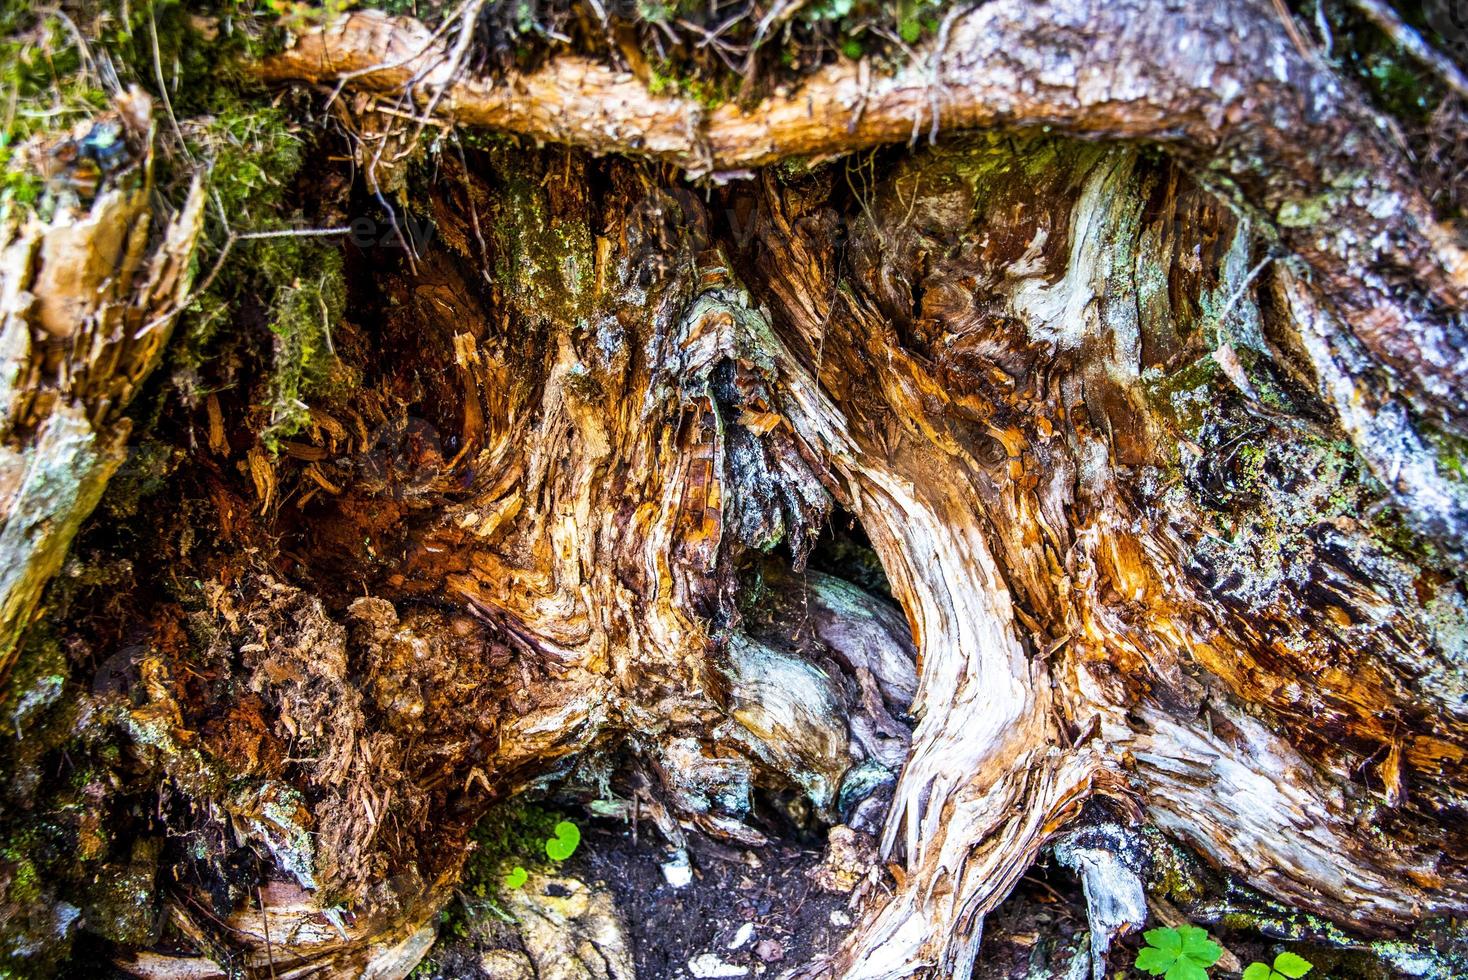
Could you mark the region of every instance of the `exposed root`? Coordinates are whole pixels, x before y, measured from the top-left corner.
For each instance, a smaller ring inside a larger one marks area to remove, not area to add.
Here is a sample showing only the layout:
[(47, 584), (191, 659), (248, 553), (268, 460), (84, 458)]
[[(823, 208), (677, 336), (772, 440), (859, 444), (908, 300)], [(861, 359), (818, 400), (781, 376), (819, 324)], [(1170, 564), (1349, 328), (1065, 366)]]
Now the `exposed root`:
[[(407, 92), (420, 78), (431, 82), (433, 105), (448, 90), (447, 107), (456, 121), (584, 147), (596, 153), (632, 152), (666, 159), (694, 172), (737, 171), (794, 156), (822, 157), (909, 138), (925, 120), (948, 130), (1036, 125), (1071, 134), (1157, 140), (1226, 174), (1249, 205), (1276, 220), (1282, 240), (1323, 278), (1331, 303), (1374, 356), (1415, 381), (1413, 396), (1459, 420), (1468, 416), (1451, 312), (1465, 305), (1468, 259), (1439, 229), (1407, 166), (1371, 119), (1317, 63), (1295, 51), (1268, 5), (1241, 1), (1217, 24), (1206, 9), (1164, 13), (1145, 2), (1095, 5), (1077, 0), (1045, 8), (1005, 3), (986, 4), (946, 27), (928, 62), (874, 81), (850, 64), (823, 69), (787, 96), (772, 96), (751, 109), (727, 103), (709, 112), (689, 98), (651, 94), (641, 80), (596, 62), (566, 56), (533, 73), (499, 80), (459, 77), (418, 24), (367, 13), (350, 16), (259, 68), (264, 78), (325, 80), (350, 75), (357, 86), (379, 92)], [(1223, 48), (1244, 21), (1262, 46), (1247, 66), (1200, 61), (1201, 53)], [(1409, 281), (1422, 300), (1404, 305), (1397, 294)], [(1137, 36), (1141, 24), (1156, 36)]]

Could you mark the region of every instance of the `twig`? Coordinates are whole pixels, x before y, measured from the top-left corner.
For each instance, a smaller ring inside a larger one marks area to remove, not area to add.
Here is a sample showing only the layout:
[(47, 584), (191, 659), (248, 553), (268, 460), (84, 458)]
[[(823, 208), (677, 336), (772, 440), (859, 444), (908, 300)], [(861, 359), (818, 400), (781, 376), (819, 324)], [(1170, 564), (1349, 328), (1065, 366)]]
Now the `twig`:
[(155, 77), (159, 87), (160, 94), (171, 123), (179, 140), (180, 148), (187, 160), (192, 164), (196, 162), (189, 149), (175, 114), (162, 70), (160, 49), (153, 7), (149, 5), (149, 28), (155, 73)]
[(741, 73), (745, 77), (739, 92), (739, 97), (742, 101), (751, 93), (756, 77), (755, 66), (758, 50), (771, 29), (782, 26), (804, 7), (808, 0), (778, 0), (771, 10), (758, 22), (755, 35), (748, 47), (748, 52)]
[[(334, 104), (348, 83), (354, 79), (379, 72), (406, 66), (419, 58), (424, 57), (455, 21), (465, 6), (461, 4), (457, 13), (448, 18), (433, 31), (418, 50), (395, 60), (385, 60), (367, 67), (344, 73), (339, 77), (338, 82), (326, 103), (328, 107)], [(410, 91), (424, 71), (429, 70), (426, 66), (419, 70), (405, 88)]]
[(1286, 5), (1284, 0), (1273, 0), (1273, 5), (1282, 24), (1294, 45), (1300, 54), (1308, 60), (1315, 61), (1314, 53), (1305, 40)]
[[(454, 47), (449, 56), (448, 68), (444, 76), (444, 81), (438, 87), (422, 114), (425, 119), (432, 116), (466, 59), (469, 47), (473, 39), (474, 30), (486, 0), (469, 0), (468, 8), (463, 13), (460, 31)], [(414, 143), (422, 133), (423, 124), (419, 123), (409, 143)]]
[[(140, 337), (177, 315), (208, 290), (218, 276), (237, 241), (293, 237), (310, 237), (349, 234), (352, 228), (298, 229), (238, 233), (229, 229), (226, 222), (225, 228), (227, 236), (219, 254), (209, 272), (201, 283), (193, 287), (174, 309), (155, 318), (139, 330), (134, 337)], [(331, 344), (328, 325), (328, 344)]]
[(332, 339), (328, 309), (325, 297), (325, 287), (327, 278), (324, 274), (317, 289), (317, 298), (323, 320), (323, 329), (328, 350), (331, 355), (335, 356), (334, 344)]
[(738, 21), (741, 17), (733, 17), (711, 30), (705, 28), (691, 21), (680, 19), (677, 24), (682, 28), (701, 37), (694, 47), (701, 49), (707, 47), (711, 48), (729, 70), (736, 73), (743, 72), (743, 61), (738, 59), (748, 53), (748, 47), (726, 41), (720, 36), (721, 32)]
[[(455, 134), (453, 144), (457, 152), (462, 170), (465, 193), (470, 212), (472, 229), (479, 247), (481, 258), (489, 253), (487, 245), (483, 237), (473, 193), (473, 187), (469, 180), (469, 169), (460, 138)], [(485, 269), (481, 269), (481, 274), (489, 281), (489, 272)]]
[[(103, 78), (98, 70), (97, 63), (85, 38), (76, 24), (68, 14), (59, 7), (55, 7), (44, 11), (49, 15), (54, 16), (66, 27), (71, 34), (79, 55), (83, 72), (93, 74), (109, 90), (109, 94), (114, 94), (117, 90), (115, 86), (110, 86), (105, 83), (109, 80)], [(111, 81), (116, 82), (115, 76)]]
[[(217, 277), (223, 265), (237, 240), (235, 233), (230, 231), (213, 266), (203, 282), (193, 290), (189, 299), (190, 303), (194, 297), (207, 291)], [(180, 303), (180, 309), (184, 308), (188, 303)]]
[(262, 915), (262, 928), (267, 952), (267, 956), (271, 977), (276, 978), (272, 944), (269, 931), (268, 914), (264, 905), (261, 891), (257, 882), (255, 889), (257, 900)]
[[(411, 272), (416, 275), (418, 254), (416, 250), (416, 245), (404, 234), (398, 221), (396, 211), (383, 193), (378, 185), (373, 193), (375, 198), (387, 213), (394, 232), (405, 250)], [(376, 159), (368, 172), (372, 185), (377, 185), (375, 173)]]
[(952, 26), (955, 19), (961, 11), (961, 7), (953, 6), (942, 19), (935, 45), (929, 54), (931, 69), (930, 98), (933, 114), (929, 134), (929, 145), (936, 144), (940, 128), (940, 94), (943, 90), (942, 61), (948, 44)]
[(755, 77), (754, 68), (754, 60), (760, 47), (771, 28), (780, 26), (802, 8), (807, 0), (777, 0), (776, 4), (769, 11), (758, 23), (754, 37), (751, 41), (743, 71), (745, 78), (743, 88), (750, 88)]
[(350, 234), (352, 227), (288, 229), (266, 231), (231, 233), (234, 238), (240, 240), (249, 240), (294, 237), (323, 237)]
[(1460, 97), (1468, 98), (1468, 78), (1452, 61), (1429, 45), (1419, 32), (1406, 23), (1388, 6), (1380, 0), (1348, 0), (1353, 7), (1388, 36), (1394, 44), (1431, 71)]
[(858, 63), (857, 70), (860, 95), (847, 126), (847, 133), (854, 133), (858, 127), (867, 105), (871, 89), (871, 68), (869, 59), (863, 56)]
[(1330, 26), (1325, 14), (1325, 9), (1322, 3), (1317, 2), (1315, 5), (1314, 18), (1317, 30), (1320, 34), (1324, 46), (1323, 51), (1326, 58), (1332, 57), (1334, 41)]
[(378, 113), (408, 120), (423, 126), (432, 125), (446, 131), (453, 129), (453, 123), (447, 120), (429, 118), (423, 115), (406, 112), (381, 103), (372, 105), (372, 111)]
[(1237, 304), (1244, 296), (1252, 284), (1262, 272), (1273, 260), (1275, 256), (1267, 255), (1249, 273), (1240, 285), (1229, 298), (1217, 319), (1217, 324), (1221, 327), (1225, 326), (1229, 315)]

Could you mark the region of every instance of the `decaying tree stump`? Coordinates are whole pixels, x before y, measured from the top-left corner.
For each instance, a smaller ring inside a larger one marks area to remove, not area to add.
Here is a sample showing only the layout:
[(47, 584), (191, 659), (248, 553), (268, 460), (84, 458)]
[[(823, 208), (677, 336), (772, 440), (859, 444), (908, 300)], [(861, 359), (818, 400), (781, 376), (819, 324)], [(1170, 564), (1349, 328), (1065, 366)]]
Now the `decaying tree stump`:
[[(162, 889), (169, 923), (203, 954), (273, 976), (405, 976), (426, 950), (487, 806), (587, 763), (634, 770), (674, 881), (689, 832), (757, 849), (750, 816), (760, 789), (796, 789), (819, 821), (874, 835), (880, 855), (859, 889), (861, 916), (843, 948), (802, 970), (846, 977), (969, 976), (986, 917), (1048, 846), (1084, 883), (1097, 979), (1112, 941), (1157, 914), (1160, 849), (1175, 846), (1223, 878), (1365, 939), (1400, 936), (1467, 906), (1468, 604), (1462, 566), (1468, 491), (1452, 457), (1467, 432), (1463, 317), (1468, 271), (1455, 229), (1439, 221), (1383, 119), (1319, 57), (1298, 49), (1272, 3), (993, 2), (954, 12), (913, 62), (887, 75), (843, 61), (757, 103), (705, 107), (600, 63), (564, 55), (525, 75), (477, 76), (454, 55), (454, 34), (371, 11), (349, 14), (254, 68), (262, 79), (343, 86), (336, 110), (366, 134), (391, 110), (541, 140), (440, 152), (416, 209), (436, 232), (413, 256), (345, 243), (350, 299), (333, 348), (358, 385), (312, 403), (310, 424), (274, 458), (239, 438), (250, 392), (227, 392), (190, 424), (210, 434), (175, 480), (188, 512), (155, 521), (204, 533), (157, 549), (179, 591), (134, 599), (150, 623), (122, 666), (132, 690), (94, 698), (136, 765), (170, 787), (156, 805), (173, 834), (200, 843)], [(6, 652), (116, 464), (128, 432), (115, 415), (153, 364), (183, 292), (202, 196), (196, 194), (145, 262), (142, 191), (99, 199), (85, 228), (121, 229), (67, 275), (56, 228), (16, 240), (4, 276), (8, 370), (15, 465), (64, 467), (71, 489), (37, 517), (23, 487), (6, 508)], [(886, 590), (809, 564), (831, 522), (857, 526), (879, 559)], [(198, 963), (157, 948), (126, 959), (141, 976), (183, 976)], [(94, 311), (60, 306), (106, 277), (91, 266), (124, 269)], [(389, 154), (361, 153), (371, 192), (394, 184)], [(73, 322), (99, 338), (40, 359)], [(53, 429), (81, 447), (65, 459), (45, 447)]]

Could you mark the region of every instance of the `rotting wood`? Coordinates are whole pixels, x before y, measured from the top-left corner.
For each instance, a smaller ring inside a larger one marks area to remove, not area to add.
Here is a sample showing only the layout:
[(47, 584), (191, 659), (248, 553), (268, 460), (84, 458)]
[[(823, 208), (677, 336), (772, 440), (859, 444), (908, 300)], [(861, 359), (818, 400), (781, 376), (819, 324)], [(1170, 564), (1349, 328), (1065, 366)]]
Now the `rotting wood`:
[[(236, 952), (255, 968), (404, 975), (422, 953), (467, 850), (469, 829), (491, 800), (610, 751), (642, 779), (629, 806), (665, 838), (668, 880), (691, 873), (684, 824), (736, 846), (762, 845), (746, 822), (755, 788), (798, 789), (818, 818), (874, 830), (892, 881), (866, 889), (859, 928), (828, 965), (847, 978), (963, 974), (976, 956), (983, 921), (1058, 834), (1096, 800), (1194, 851), (1234, 883), (1377, 937), (1468, 905), (1468, 846), (1454, 831), (1467, 792), (1463, 639), (1468, 625), (1459, 555), (1464, 497), (1411, 412), (1460, 425), (1461, 363), (1443, 360), (1461, 303), (1458, 259), (1370, 114), (1290, 45), (1262, 4), (1240, 3), (1225, 24), (1211, 9), (1056, 3), (1031, 16), (1000, 0), (953, 25), (936, 93), (927, 74), (878, 80), (855, 128), (846, 130), (839, 66), (756, 108), (693, 109), (627, 89), (628, 127), (606, 129), (585, 100), (629, 84), (608, 69), (564, 58), (530, 78), (454, 82), (439, 105), (457, 120), (570, 142), (613, 157), (504, 148), (443, 161), (427, 202), (442, 234), (409, 264), (355, 255), (375, 290), (370, 325), (341, 323), (337, 343), (370, 385), (312, 408), (310, 426), (277, 457), (239, 445), (237, 473), (197, 463), (198, 526), (218, 533), (169, 571), (197, 581), (208, 649), (181, 656), (163, 611), (150, 623), (132, 702), (99, 700), (190, 809), (189, 834), (252, 853), (274, 879), (220, 922), (205, 914), (208, 884), (184, 879), (166, 897), (175, 924), (205, 952)], [(705, 171), (903, 140), (937, 94), (954, 128), (1051, 126), (1071, 138), (970, 139), (863, 162), (774, 172), (698, 195), (628, 155), (649, 154)], [(331, 78), (423, 39), (412, 23), (357, 13), (263, 69), (273, 77)], [(1127, 841), (1095, 838), (1076, 866), (1093, 898), (1093, 976), (1113, 940), (1140, 924)], [(813, 543), (837, 509), (861, 522), (903, 614), (853, 584), (805, 569)], [(1261, 37), (1258, 62), (1180, 73), (1175, 51), (1241, 25)], [(1403, 539), (1380, 513), (1391, 499), (1432, 536)], [(1147, 138), (1173, 150), (1170, 158), (1075, 136)], [(352, 81), (396, 95), (403, 65)], [(1274, 113), (1311, 122), (1292, 136), (1263, 125)], [(783, 597), (749, 604), (753, 575)], [(414, 97), (426, 108), (439, 92), (431, 69)]]
[[(423, 408), (472, 441), (451, 460), (419, 431), (384, 465), (348, 446), (278, 478), (330, 482), (344, 493), (315, 499), (303, 561), (368, 577), (374, 598), (352, 600), (344, 634), (322, 606), (279, 584), (273, 612), (244, 590), (237, 613), (269, 627), (273, 647), (242, 646), (252, 685), (317, 760), (300, 771), (318, 806), (312, 852), (263, 826), (253, 835), (286, 868), (318, 868), (321, 886), (405, 910), (382, 927), (429, 914), (462, 851), (462, 818), (440, 817), (435, 851), (382, 831), (385, 811), (422, 820), (467, 810), (485, 786), (506, 792), (563, 761), (618, 743), (654, 775), (652, 812), (686, 871), (679, 819), (733, 843), (759, 844), (741, 823), (752, 785), (797, 785), (829, 819), (851, 775), (882, 756), (882, 730), (904, 747), (880, 850), (902, 870), (891, 893), (869, 890), (867, 914), (833, 965), (848, 978), (962, 973), (973, 960), (983, 919), (1089, 800), (1104, 797), (1268, 896), (1377, 935), (1464, 907), (1465, 853), (1443, 834), (1463, 793), (1462, 685), (1435, 618), (1462, 597), (1452, 578), (1423, 579), (1360, 513), (1366, 491), (1342, 480), (1327, 403), (1268, 364), (1313, 363), (1297, 305), (1261, 301), (1292, 286), (1288, 269), (1259, 267), (1252, 226), (1135, 149), (1059, 141), (978, 140), (897, 160), (843, 216), (820, 175), (783, 185), (773, 177), (726, 193), (753, 223), (749, 249), (708, 237), (714, 221), (697, 197), (655, 187), (635, 164), (557, 158), (549, 181), (525, 181), (525, 158), (508, 152), (448, 181), (475, 181), (485, 212), (501, 222), (480, 252), (462, 211), (438, 204), (446, 243), (391, 279), (385, 337), (414, 337), (415, 357), (391, 369), (411, 378), (422, 364), (457, 364)], [(916, 645), (917, 675), (907, 674), (901, 624), (818, 577), (802, 596), (799, 572), (770, 569), (767, 581), (815, 613), (736, 615), (740, 567), (781, 539), (795, 569), (832, 505), (852, 513), (873, 543)], [(1208, 312), (1226, 308), (1253, 381), (1295, 407), (1266, 413), (1215, 360), (1220, 328)], [(387, 492), (411, 515), (388, 567), (340, 549), (367, 533)], [(319, 953), (314, 966), (357, 961), (370, 934)], [(831, 224), (849, 222), (846, 263), (831, 260)], [(1373, 794), (1373, 759), (1393, 759), (1388, 795)], [(1099, 910), (1096, 928), (1117, 935), (1138, 923)], [(455, 619), (427, 604), (446, 595), (475, 615)], [(1392, 838), (1358, 832), (1389, 812)], [(368, 868), (394, 882), (395, 898), (372, 888)], [(481, 265), (501, 277), (485, 291), (472, 284)], [(910, 698), (915, 727), (892, 726)], [(1179, 248), (1204, 257), (1199, 267), (1174, 261)]]
[(0, 450), (0, 680), (9, 674), (22, 635), (48, 581), (56, 573), (80, 524), (88, 517), (124, 454), (130, 424), (121, 414), (160, 359), (191, 280), (191, 263), (203, 216), (204, 186), (195, 179), (185, 203), (150, 246), (151, 102), (142, 92), (120, 95), (114, 114), (136, 154), (132, 185), (107, 189), (88, 205), (64, 206), (47, 222), (32, 215), (0, 232), (3, 291), (0, 295), (0, 403), (6, 407), (0, 428), (6, 443)]
[[(845, 62), (747, 107), (731, 102), (709, 109), (686, 97), (652, 94), (634, 75), (582, 57), (560, 57), (534, 73), (497, 78), (465, 77), (424, 25), (365, 11), (301, 38), (285, 53), (257, 67), (263, 79), (334, 82), (419, 105), (434, 105), (455, 122), (578, 146), (596, 153), (634, 153), (670, 161), (695, 174), (732, 174), (795, 156), (818, 159), (884, 143), (915, 142), (920, 135), (976, 129), (1041, 129), (1085, 138), (1156, 140), (1202, 170), (1218, 189), (1267, 219), (1282, 244), (1317, 276), (1321, 294), (1373, 356), (1409, 381), (1409, 399), (1461, 424), (1468, 416), (1461, 332), (1452, 314), (1468, 300), (1468, 257), (1438, 223), (1381, 118), (1324, 66), (1296, 50), (1271, 3), (1257, 0), (1181, 8), (1155, 0), (1068, 0), (1042, 5), (1004, 0), (977, 6), (955, 20), (940, 51), (930, 44), (914, 64), (884, 76)], [(1460, 534), (1466, 527), (1460, 503), (1422, 516), (1439, 531)], [(1246, 60), (1233, 55), (1242, 37), (1251, 49)]]

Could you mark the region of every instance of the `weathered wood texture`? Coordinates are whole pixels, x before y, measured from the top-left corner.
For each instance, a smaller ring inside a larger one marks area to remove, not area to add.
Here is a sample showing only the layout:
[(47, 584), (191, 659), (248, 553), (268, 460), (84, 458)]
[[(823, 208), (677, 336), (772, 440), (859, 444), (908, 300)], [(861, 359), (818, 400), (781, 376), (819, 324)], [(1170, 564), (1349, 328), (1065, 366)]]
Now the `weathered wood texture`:
[[(1367, 845), (1354, 828), (1374, 805), (1339, 782), (1361, 759), (1338, 739), (1368, 738), (1398, 760), (1382, 704), (1412, 702), (1430, 721), (1415, 744), (1417, 803), (1448, 821), (1461, 788), (1450, 760), (1463, 757), (1461, 694), (1452, 652), (1428, 653), (1438, 670), (1402, 669), (1405, 649), (1430, 650), (1443, 636), (1412, 595), (1407, 564), (1393, 586), (1367, 569), (1388, 558), (1356, 519), (1278, 510), (1274, 543), (1213, 540), (1201, 469), (1237, 466), (1214, 426), (1258, 425), (1293, 444), (1276, 458), (1286, 468), (1321, 465), (1308, 447), (1330, 430), (1277, 420), (1252, 392), (1235, 405), (1200, 406), (1170, 387), (1185, 363), (1230, 373), (1230, 351), (1288, 362), (1289, 307), (1229, 306), (1253, 261), (1250, 227), (1133, 151), (1065, 147), (1037, 151), (1045, 165), (996, 145), (899, 164), (864, 209), (841, 291), (819, 276), (820, 223), (769, 192), (756, 277), (774, 318), (824, 354), (821, 377), (868, 474), (888, 471), (853, 497), (919, 638), (922, 669), (913, 752), (903, 772), (886, 842), (907, 854), (909, 884), (868, 926), (844, 962), (850, 975), (901, 975), (917, 962), (962, 965), (979, 919), (1019, 876), (1035, 849), (1089, 791), (1134, 800), (1152, 820), (1284, 900), (1364, 925), (1461, 906), (1464, 882), (1427, 837)], [(1368, 627), (1349, 594), (1413, 635), (1403, 646)], [(1329, 599), (1299, 576), (1299, 547), (1313, 548), (1313, 579), (1330, 567)], [(1280, 509), (1289, 477), (1251, 488)], [(1357, 646), (1336, 631), (1353, 628), (1378, 638)], [(1254, 546), (1276, 570), (1246, 566)], [(1168, 257), (1192, 252), (1200, 266), (1175, 265)]]
[[(650, 775), (638, 799), (675, 852), (688, 825), (750, 847), (762, 840), (746, 823), (755, 787), (801, 790), (820, 817), (871, 825), (898, 875), (873, 870), (860, 927), (830, 965), (846, 978), (964, 973), (985, 917), (1087, 802), (1098, 798), (1198, 853), (1223, 875), (1372, 936), (1468, 907), (1468, 850), (1459, 819), (1468, 793), (1468, 609), (1460, 560), (1468, 494), (1419, 431), (1463, 431), (1463, 260), (1360, 99), (1291, 45), (1271, 5), (995, 1), (948, 21), (927, 62), (885, 78), (835, 66), (755, 106), (697, 110), (605, 67), (571, 59), (495, 83), (437, 73), (444, 54), (411, 22), (355, 13), (260, 69), (267, 77), (329, 80), (439, 108), (457, 120), (584, 147), (445, 154), (426, 197), (439, 236), (410, 266), (351, 252), (357, 298), (333, 338), (362, 388), (314, 406), (311, 425), (274, 464), (255, 446), (240, 472), (198, 460), (194, 520), (218, 531), (171, 570), (207, 597), (189, 615), (214, 639), (194, 663), (153, 637), (126, 724), (190, 801), (194, 833), (268, 854), (279, 880), (220, 924), (186, 883), (169, 895), (171, 913), (204, 950), (236, 948), (256, 967), (284, 954), (291, 970), (406, 972), (464, 857), (469, 829), (490, 800), (606, 752)], [(852, 585), (805, 569), (810, 546), (836, 507), (861, 522), (904, 615)], [(1031, 131), (762, 171), (704, 195), (638, 154), (708, 173), (906, 140), (916, 130), (1002, 126)], [(1069, 842), (1063, 859), (1115, 901), (1093, 903), (1098, 960), (1114, 933), (1137, 925), (1134, 871), (1103, 841)], [(338, 902), (360, 912), (350, 929), (268, 946), (264, 908), (316, 925)], [(886, 820), (859, 803), (886, 774)]]
[(89, 203), (61, 204), (49, 221), (30, 216), (0, 230), (0, 405), (6, 406), (0, 422), (0, 649), (0, 680), (10, 673), (18, 643), (46, 584), (57, 571), (80, 524), (88, 517), (123, 455), (130, 424), (121, 413), (158, 361), (167, 342), (178, 305), (188, 290), (195, 241), (200, 231), (204, 197), (202, 182), (196, 182), (182, 210), (160, 229), (151, 228), (151, 109), (146, 95), (137, 92), (121, 97), (113, 117), (132, 153), (138, 154), (124, 180)]
[[(1449, 232), (1437, 224), (1406, 160), (1389, 139), (1390, 126), (1319, 60), (1298, 52), (1272, 4), (1261, 0), (1202, 5), (1161, 0), (1026, 2), (985, 3), (949, 20), (918, 61), (891, 75), (843, 62), (748, 108), (729, 102), (709, 110), (687, 97), (652, 95), (635, 76), (586, 59), (560, 58), (533, 74), (494, 79), (465, 78), (443, 43), (415, 21), (368, 13), (354, 14), (260, 67), (264, 78), (330, 81), (436, 109), (459, 122), (612, 153), (638, 153), (671, 161), (696, 174), (756, 167), (794, 156), (820, 158), (869, 146), (973, 128), (1038, 128), (1092, 138), (1145, 139), (1163, 144), (1199, 168), (1210, 186), (1264, 217), (1271, 234), (1310, 271), (1323, 303), (1374, 358), (1402, 376), (1408, 401), (1461, 427), (1468, 418), (1462, 329), (1457, 317), (1468, 297), (1468, 260)], [(1462, 536), (1468, 525), (1463, 497), (1433, 478), (1411, 433), (1360, 424), (1351, 429), (1361, 450), (1430, 530)], [(1399, 412), (1390, 401), (1378, 415)]]
[[(797, 786), (830, 818), (861, 771), (901, 769), (881, 848), (906, 871), (891, 893), (871, 889), (869, 914), (835, 965), (852, 978), (960, 972), (974, 955), (980, 923), (1056, 833), (1098, 793), (1268, 895), (1374, 935), (1464, 908), (1468, 849), (1454, 829), (1464, 793), (1463, 585), (1450, 558), (1402, 541), (1339, 427), (1303, 332), (1299, 285), (1284, 265), (1248, 279), (1264, 247), (1257, 232), (1163, 157), (1090, 143), (986, 140), (729, 188), (708, 203), (633, 164), (512, 150), (445, 164), (433, 203), (441, 244), (379, 283), (382, 321), (338, 336), (344, 356), (383, 360), (368, 394), (325, 407), (263, 504), (285, 526), (293, 575), (349, 609), (345, 628), (298, 588), (262, 583), (220, 593), (221, 613), (271, 637), (264, 647), (240, 630), (241, 669), (272, 719), (228, 808), (237, 822), (288, 783), (316, 802), (290, 833), (257, 821), (248, 834), (303, 884), (339, 899), (394, 908), (347, 943), (312, 952), (314, 968), (359, 961), (371, 943), (392, 945), (436, 905), (484, 802), (570, 760), (613, 747), (656, 775), (647, 803), (675, 848), (681, 820), (732, 841), (759, 844), (744, 822), (753, 786)], [(809, 542), (835, 504), (856, 517), (877, 550), (916, 647), (915, 675), (903, 628), (860, 590), (798, 571)], [(761, 573), (815, 617), (803, 628), (739, 604), (760, 552), (779, 543), (797, 570)], [(288, 735), (312, 762), (268, 763), (263, 745)], [(244, 508), (220, 491), (221, 515)]]

